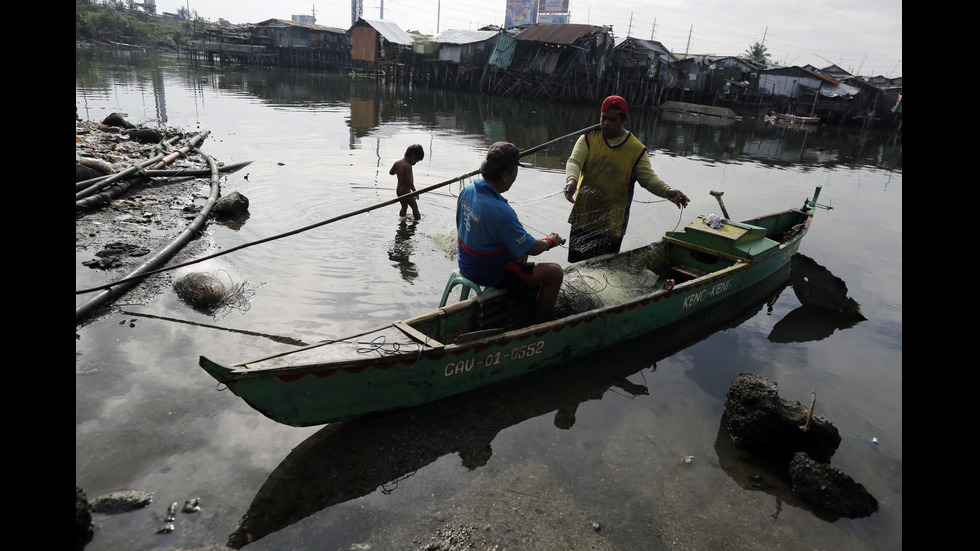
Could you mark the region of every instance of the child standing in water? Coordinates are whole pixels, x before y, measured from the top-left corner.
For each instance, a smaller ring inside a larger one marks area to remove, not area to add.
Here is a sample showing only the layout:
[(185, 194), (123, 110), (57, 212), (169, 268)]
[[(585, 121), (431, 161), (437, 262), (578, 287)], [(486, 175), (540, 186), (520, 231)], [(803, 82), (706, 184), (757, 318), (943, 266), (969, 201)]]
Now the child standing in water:
[[(389, 172), (390, 175), (397, 175), (397, 196), (401, 196), (416, 191), (414, 184), (414, 177), (412, 168), (416, 163), (424, 158), (424, 152), (422, 146), (417, 143), (408, 147), (403, 158), (395, 162)], [(409, 206), (412, 208), (414, 218), (417, 220), (422, 218), (417, 205), (417, 196), (413, 196), (408, 198), (399, 200), (402, 206), (399, 215), (401, 217), (405, 217)]]

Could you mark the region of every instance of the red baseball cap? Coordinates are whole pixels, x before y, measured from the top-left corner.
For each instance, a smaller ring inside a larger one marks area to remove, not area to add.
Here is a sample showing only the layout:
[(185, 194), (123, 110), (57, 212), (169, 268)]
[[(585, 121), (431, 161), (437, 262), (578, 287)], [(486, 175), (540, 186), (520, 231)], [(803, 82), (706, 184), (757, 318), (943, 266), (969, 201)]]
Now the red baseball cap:
[(627, 104), (625, 99), (620, 96), (613, 95), (606, 98), (603, 102), (601, 108), (601, 112), (608, 112), (612, 108), (618, 109), (621, 113), (626, 114), (627, 112)]

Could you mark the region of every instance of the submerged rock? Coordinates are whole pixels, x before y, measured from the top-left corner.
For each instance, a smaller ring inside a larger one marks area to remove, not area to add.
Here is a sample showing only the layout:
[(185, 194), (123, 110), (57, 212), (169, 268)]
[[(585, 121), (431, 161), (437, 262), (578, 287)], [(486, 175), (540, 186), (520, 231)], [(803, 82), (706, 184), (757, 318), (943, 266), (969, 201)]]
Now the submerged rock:
[(128, 512), (145, 507), (151, 503), (152, 499), (152, 493), (147, 491), (137, 490), (124, 490), (122, 491), (114, 492), (95, 498), (92, 502), (92, 511), (97, 513), (110, 514), (114, 514)]
[(794, 455), (789, 467), (789, 472), (794, 492), (808, 502), (819, 506), (847, 518), (857, 518), (869, 516), (878, 510), (878, 501), (866, 490), (864, 486), (839, 469), (813, 460), (804, 451)]
[(790, 402), (779, 398), (776, 383), (768, 378), (752, 374), (740, 374), (733, 382), (726, 397), (725, 408), (727, 424), (737, 446), (755, 453), (788, 460), (795, 452), (804, 451), (820, 462), (828, 462), (840, 444), (841, 438), (837, 429), (828, 421), (817, 415), (812, 416), (807, 427), (808, 408), (798, 402)]

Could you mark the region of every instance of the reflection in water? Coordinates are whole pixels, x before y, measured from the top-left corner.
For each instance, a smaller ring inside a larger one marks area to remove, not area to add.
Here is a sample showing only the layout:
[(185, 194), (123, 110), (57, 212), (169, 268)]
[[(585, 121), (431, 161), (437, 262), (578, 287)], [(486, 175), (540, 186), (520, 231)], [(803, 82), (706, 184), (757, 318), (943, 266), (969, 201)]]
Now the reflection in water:
[(783, 343), (817, 341), (831, 336), (835, 331), (850, 328), (857, 324), (860, 320), (845, 317), (839, 314), (805, 306), (801, 306), (788, 314), (774, 326), (768, 337), (771, 342)]
[(395, 265), (399, 270), (403, 279), (409, 283), (419, 277), (419, 270), (416, 264), (410, 261), (410, 257), (414, 250), (413, 238), (419, 221), (410, 217), (402, 217), (399, 222), (394, 241), (389, 247), (388, 254), (388, 258), (395, 263)]
[(458, 453), (463, 466), (472, 470), (485, 466), (492, 455), (491, 443), (501, 431), (530, 419), (554, 413), (554, 426), (565, 431), (573, 426), (579, 405), (590, 400), (599, 400), (615, 386), (617, 395), (639, 396), (649, 394), (648, 386), (626, 379), (648, 368), (655, 372), (657, 361), (671, 356), (719, 331), (737, 326), (758, 313), (771, 297), (781, 293), (788, 279), (788, 269), (764, 284), (735, 296), (682, 323), (615, 347), (616, 361), (609, 362), (610, 351), (602, 351), (550, 369), (421, 406), (328, 425), (294, 448), (260, 488), (236, 531), (229, 538), (228, 546), (236, 549), (285, 528), (324, 509), (380, 490), (391, 493), (400, 482), (446, 454)]
[[(351, 144), (391, 122), (450, 129), (464, 133), (486, 136), (488, 144), (502, 136), (522, 147), (547, 141), (557, 135), (564, 135), (597, 121), (596, 107), (574, 104), (525, 102), (483, 94), (457, 94), (435, 89), (402, 90), (338, 74), (310, 71), (284, 71), (258, 67), (217, 69), (185, 63), (164, 54), (110, 51), (76, 48), (76, 95), (85, 101), (88, 96), (112, 95), (114, 91), (105, 89), (104, 64), (110, 61), (121, 63), (124, 56), (137, 69), (114, 75), (116, 86), (136, 85), (148, 95), (144, 103), (154, 105), (154, 114), (129, 114), (141, 123), (148, 117), (167, 122), (167, 108), (162, 81), (172, 72), (199, 93), (201, 101), (215, 90), (253, 97), (260, 102), (299, 109), (350, 108)], [(730, 125), (716, 126), (671, 120), (673, 116), (653, 109), (630, 114), (630, 129), (652, 150), (663, 151), (672, 155), (695, 156), (722, 162), (757, 160), (763, 164), (788, 165), (803, 164), (869, 166), (902, 171), (902, 145), (900, 132), (874, 131), (835, 126), (819, 126), (807, 129), (774, 127), (760, 118), (747, 117)], [(533, 163), (538, 167), (563, 168), (574, 140), (536, 156)], [(145, 75), (152, 75), (152, 87), (144, 87), (138, 81)], [(84, 104), (78, 106), (80, 115), (88, 119), (92, 114)]]
[(777, 462), (758, 457), (736, 446), (728, 429), (723, 414), (715, 444), (715, 448), (722, 470), (734, 481), (745, 490), (762, 491), (776, 498), (776, 502), (771, 516), (775, 519), (780, 515), (784, 504), (812, 512), (817, 517), (829, 522), (834, 522), (841, 517), (812, 506), (797, 496), (792, 488), (786, 462)]

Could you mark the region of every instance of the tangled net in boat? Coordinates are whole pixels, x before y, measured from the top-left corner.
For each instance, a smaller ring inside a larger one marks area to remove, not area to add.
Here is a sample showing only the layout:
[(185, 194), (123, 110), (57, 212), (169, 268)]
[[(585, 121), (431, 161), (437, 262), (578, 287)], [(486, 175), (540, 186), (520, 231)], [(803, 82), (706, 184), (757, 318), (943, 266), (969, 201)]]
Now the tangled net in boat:
[(565, 269), (564, 279), (556, 303), (554, 313), (555, 317), (562, 317), (607, 306), (616, 305), (653, 292), (659, 288), (657, 284), (660, 277), (645, 267), (649, 264), (650, 251), (643, 249), (630, 256), (618, 257), (607, 262), (596, 261), (570, 266)]
[(254, 295), (254, 291), (248, 288), (248, 282), (234, 283), (228, 275), (228, 285), (212, 273), (194, 272), (183, 277), (176, 281), (173, 286), (174, 290), (180, 299), (195, 309), (202, 312), (216, 317), (227, 314), (232, 309), (247, 311), (250, 307), (249, 299)]

